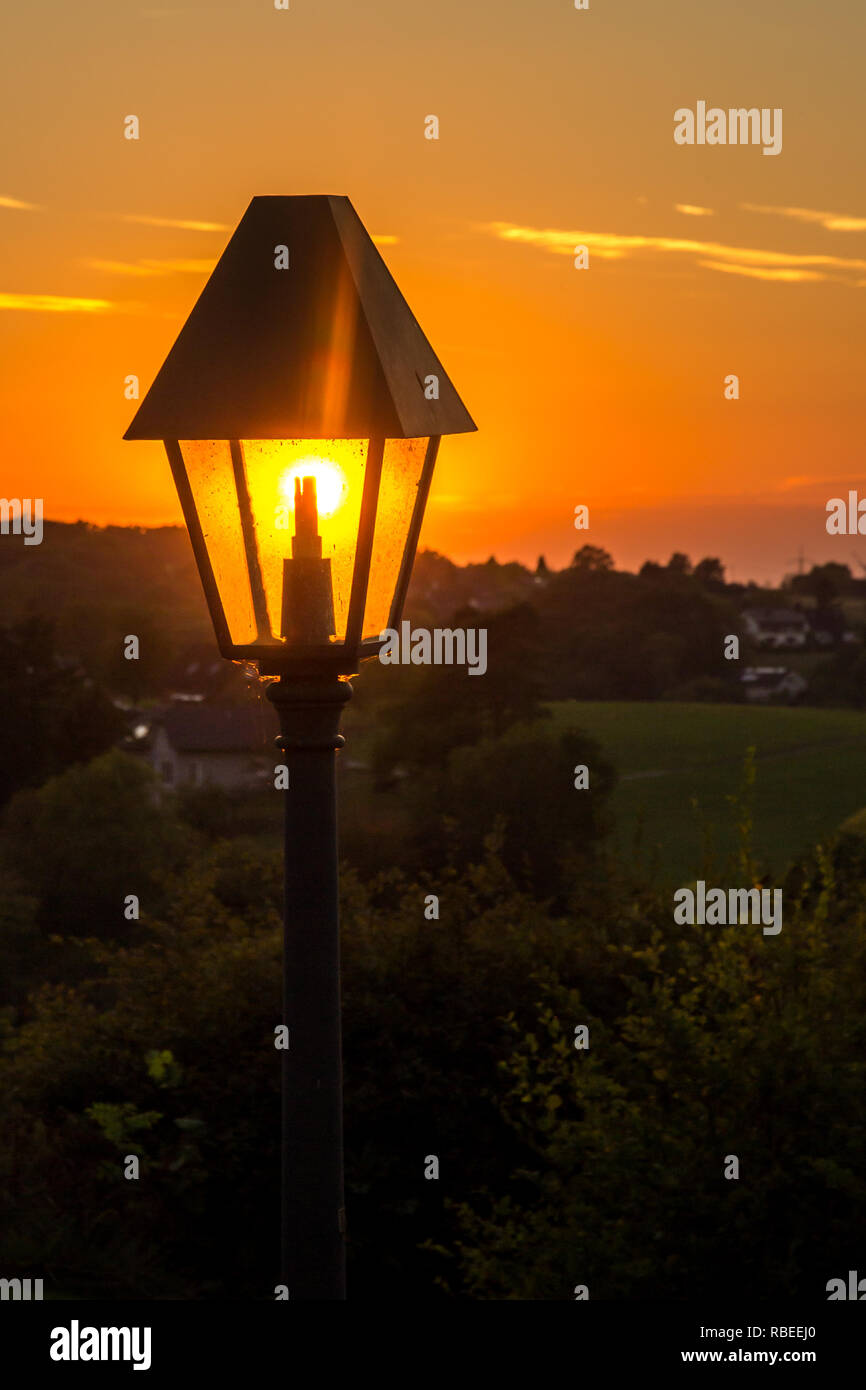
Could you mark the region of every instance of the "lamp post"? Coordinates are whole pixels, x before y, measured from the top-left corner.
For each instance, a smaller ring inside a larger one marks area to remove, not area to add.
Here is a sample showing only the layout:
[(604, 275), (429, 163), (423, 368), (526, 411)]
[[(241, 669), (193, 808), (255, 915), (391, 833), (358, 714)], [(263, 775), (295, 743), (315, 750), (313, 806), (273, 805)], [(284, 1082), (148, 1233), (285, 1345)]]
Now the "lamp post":
[(228, 659), (256, 662), (280, 721), (279, 745), (290, 773), (285, 798), (285, 898), (283, 1010), (289, 1045), (282, 1053), (281, 1280), (294, 1300), (345, 1298), (340, 971), (335, 769), (341, 712), (352, 691), (348, 676), (382, 648), (381, 632), (400, 620), (441, 435), (476, 428), (348, 199), (334, 196), (254, 197), (124, 437), (164, 441), (221, 652)]

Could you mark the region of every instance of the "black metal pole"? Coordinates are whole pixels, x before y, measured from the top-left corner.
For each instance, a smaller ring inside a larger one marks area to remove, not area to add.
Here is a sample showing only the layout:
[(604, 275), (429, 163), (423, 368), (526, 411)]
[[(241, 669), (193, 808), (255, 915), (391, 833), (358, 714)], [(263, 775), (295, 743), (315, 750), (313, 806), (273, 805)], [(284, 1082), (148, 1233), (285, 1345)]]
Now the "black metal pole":
[(283, 1021), (289, 1032), (289, 1048), (282, 1053), (281, 1276), (291, 1300), (345, 1300), (345, 1216), (344, 1207), (340, 964), (335, 757), (344, 740), (338, 731), (343, 707), (353, 693), (350, 683), (333, 676), (284, 676), (266, 691), (278, 711), (282, 733), (276, 742), (284, 752), (289, 775), (285, 799), (285, 881)]

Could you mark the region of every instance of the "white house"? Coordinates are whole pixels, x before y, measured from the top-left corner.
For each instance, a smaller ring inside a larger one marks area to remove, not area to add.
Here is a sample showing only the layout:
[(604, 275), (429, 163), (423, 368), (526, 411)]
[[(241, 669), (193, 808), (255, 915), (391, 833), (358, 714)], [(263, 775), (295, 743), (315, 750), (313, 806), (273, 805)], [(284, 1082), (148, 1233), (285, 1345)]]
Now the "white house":
[(752, 702), (786, 701), (792, 702), (805, 692), (809, 683), (798, 673), (781, 666), (768, 667), (746, 667), (741, 676), (746, 701)]
[(775, 608), (756, 608), (744, 610), (742, 617), (747, 634), (757, 646), (769, 649), (796, 649), (806, 647), (809, 641), (811, 629), (807, 615), (799, 610), (779, 607)]
[(183, 702), (170, 707), (153, 719), (147, 741), (147, 757), (166, 788), (212, 785), (232, 790), (252, 789), (267, 785), (280, 756), (272, 741), (278, 732), (276, 716), (269, 706), (219, 705)]

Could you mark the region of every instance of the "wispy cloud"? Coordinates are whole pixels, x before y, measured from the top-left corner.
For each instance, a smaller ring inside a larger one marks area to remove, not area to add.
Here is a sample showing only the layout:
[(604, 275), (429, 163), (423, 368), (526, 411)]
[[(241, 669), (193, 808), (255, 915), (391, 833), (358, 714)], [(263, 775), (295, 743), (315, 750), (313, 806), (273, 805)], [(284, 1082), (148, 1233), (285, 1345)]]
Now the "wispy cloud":
[(866, 231), (866, 217), (855, 217), (839, 213), (791, 207), (778, 207), (745, 203), (740, 205), (740, 209), (761, 214), (775, 215), (808, 223), (820, 225), (829, 230), (844, 231)]
[(374, 234), (371, 238), (376, 245), (393, 245), (399, 243), (399, 237), (391, 234)]
[(819, 272), (795, 268), (774, 268), (740, 265), (709, 261), (698, 261), (701, 267), (723, 272), (769, 281), (788, 282), (792, 283), (823, 280), (828, 278)]
[(716, 215), (714, 210), (695, 205), (685, 204), (675, 204), (675, 210), (682, 214), (699, 217)]
[(229, 225), (220, 223), (192, 220), (160, 218), (147, 215), (121, 215), (120, 220), (130, 223), (156, 227), (203, 232), (213, 232), (230, 230)]
[(0, 207), (15, 210), (39, 210), (39, 206), (28, 202), (6, 196), (0, 196)]
[(823, 474), (801, 475), (792, 475), (785, 478), (776, 484), (776, 491), (789, 491), (805, 487), (819, 486), (825, 492), (839, 484), (844, 484), (850, 482), (862, 482), (862, 472), (830, 476)]
[(107, 311), (113, 307), (110, 301), (78, 297), (37, 294), (0, 293), (0, 310), (22, 310), (36, 312), (95, 313)]
[(89, 259), (82, 262), (86, 267), (106, 273), (139, 277), (162, 276), (176, 274), (208, 274), (216, 263), (214, 259), (150, 259), (146, 258), (133, 262), (125, 262), (96, 259)]
[[(850, 283), (849, 274), (866, 270), (866, 260), (823, 254), (782, 252), (735, 246), (714, 242), (672, 237), (572, 230), (526, 228), (508, 223), (498, 222), (484, 225), (483, 230), (504, 240), (527, 245), (555, 254), (572, 256), (577, 245), (587, 245), (593, 256), (603, 259), (618, 259), (642, 253), (677, 254), (693, 258), (704, 268), (719, 270), (746, 267), (762, 272), (757, 278), (791, 282), (820, 279), (838, 279)], [(767, 274), (767, 270), (801, 273)], [(840, 276), (827, 275), (825, 271), (840, 271)]]

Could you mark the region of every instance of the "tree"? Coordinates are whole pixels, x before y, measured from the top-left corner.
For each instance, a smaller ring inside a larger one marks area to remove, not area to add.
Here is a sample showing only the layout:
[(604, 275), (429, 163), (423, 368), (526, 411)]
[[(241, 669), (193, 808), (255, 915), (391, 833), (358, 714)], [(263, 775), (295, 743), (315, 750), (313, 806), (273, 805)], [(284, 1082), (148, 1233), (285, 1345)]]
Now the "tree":
[(719, 586), (725, 586), (725, 569), (720, 559), (707, 557), (699, 561), (695, 566), (693, 572), (694, 578), (706, 587)]
[(866, 651), (861, 644), (845, 644), (830, 656), (818, 663), (810, 674), (808, 697), (810, 703), (825, 706), (849, 706), (862, 709), (866, 704)]
[(382, 699), (380, 728), (374, 742), (372, 762), (380, 782), (387, 781), (396, 767), (420, 773), (440, 766), (455, 747), (474, 743), (484, 737), (497, 737), (514, 723), (543, 717), (540, 624), (537, 610), (525, 603), (494, 614), (468, 609), (454, 614), (450, 627), (482, 629), (486, 632), (487, 669), (483, 674), (471, 675), (468, 666), (441, 665), (387, 667), (384, 680), (376, 671), (363, 675), (362, 701), (370, 701), (365, 685), (375, 684)]
[(723, 674), (722, 639), (737, 617), (729, 602), (707, 592), (703, 587), (661, 568), (655, 577), (641, 574), (568, 568), (555, 575), (537, 594), (535, 601), (541, 614), (547, 699), (656, 699), (699, 676)]
[(638, 573), (638, 577), (643, 580), (657, 580), (664, 577), (665, 573), (664, 568), (659, 563), (648, 560), (643, 563)]
[(0, 749), (0, 806), (19, 788), (38, 786), (48, 777), (77, 762), (84, 762), (107, 748), (124, 732), (123, 718), (81, 667), (59, 655), (53, 623), (40, 618), (30, 618), (0, 630)]
[(6, 869), (15, 869), (24, 890), (40, 901), (38, 919), (43, 930), (74, 935), (127, 935), (135, 932), (135, 921), (124, 917), (125, 897), (135, 894), (148, 912), (154, 910), (160, 901), (158, 878), (185, 859), (191, 842), (191, 832), (184, 832), (169, 810), (158, 805), (154, 795), (155, 777), (148, 765), (115, 749), (85, 765), (73, 766), (38, 789), (18, 793), (4, 810), (0, 851)]
[[(406, 800), (414, 828), (418, 863), (449, 862), (461, 867), (482, 858), (487, 844), (494, 844), (507, 871), (520, 888), (542, 899), (560, 900), (574, 880), (592, 862), (600, 841), (610, 828), (607, 806), (615, 781), (614, 770), (596, 742), (577, 727), (554, 731), (545, 724), (512, 726), (503, 736), (453, 750), (445, 763), (406, 789)], [(587, 767), (588, 787), (576, 789), (576, 768)]]
[(852, 575), (848, 565), (837, 562), (830, 562), (820, 565), (813, 565), (808, 574), (794, 576), (790, 586), (794, 592), (812, 595), (815, 599), (818, 608), (825, 608), (841, 595), (849, 591), (852, 583)]
[[(771, 1296), (823, 1297), (826, 1277), (855, 1267), (866, 1223), (861, 1137), (866, 1116), (866, 845), (850, 835), (845, 860), (818, 849), (785, 884), (785, 930), (770, 941), (752, 927), (671, 930), (671, 896), (607, 865), (584, 900), (556, 914), (517, 889), (494, 852), (458, 872), (439, 862), (418, 877), (394, 868), (373, 884), (345, 875), (342, 890), (347, 1187), (353, 1296), (376, 1301), (437, 1296), (441, 1283), (461, 1298), (571, 1300), (575, 1283), (589, 1283), (592, 1298)], [(272, 1041), (280, 990), (279, 856), (263, 879), (252, 859), (229, 868), (231, 850), (223, 845), (169, 885), (162, 914), (133, 941), (91, 944), (87, 979), (39, 990), (23, 1023), (0, 1020), (0, 1267), (9, 1278), (45, 1268), (51, 1291), (71, 1298), (263, 1298), (262, 1270), (272, 1265), (279, 1138), (279, 1070)], [(432, 1136), (447, 1161), (447, 1187), (421, 1177)], [(121, 1163), (126, 1152), (140, 1153), (146, 1178), (130, 1198)], [(724, 1182), (721, 1160), (740, 1145), (744, 1181)], [(573, 1047), (578, 1024), (589, 1026), (589, 1051)], [(439, 896), (439, 920), (423, 916), (428, 894)]]
[[(534, 1154), (505, 1183), (458, 1206), (461, 1230), (451, 1250), (457, 1268), (449, 1286), (474, 1298), (570, 1301), (576, 1284), (587, 1284), (591, 1299), (713, 1299), (736, 1287), (740, 1298), (824, 1298), (826, 1277), (851, 1268), (866, 1225), (866, 1189), (861, 1170), (861, 1138), (864, 1121), (866, 912), (860, 890), (852, 891), (840, 913), (832, 857), (819, 851), (820, 874), (810, 901), (785, 898), (785, 929), (769, 949), (752, 927), (698, 928), (683, 937), (671, 932), (669, 920), (641, 935), (625, 924), (610, 943), (611, 965), (628, 987), (612, 1007), (596, 1011), (583, 990), (554, 987), (540, 1007), (536, 1025), (525, 1034), (513, 1024), (513, 1046), (501, 1062), (503, 1116)], [(727, 1154), (737, 1154), (743, 1166), (741, 1181), (724, 1181)], [(589, 1050), (575, 1050), (574, 1024), (588, 1027)]]
[(613, 557), (601, 547), (585, 544), (576, 551), (571, 563), (573, 568), (580, 571), (599, 572), (609, 572), (614, 570), (614, 562)]
[(692, 573), (692, 567), (690, 559), (687, 555), (681, 552), (674, 552), (671, 556), (667, 565), (667, 570), (671, 573), (686, 576)]
[[(91, 976), (73, 987), (43, 989), (0, 1060), (0, 1267), (11, 1274), (49, 1267), (53, 1288), (73, 1297), (262, 1298), (263, 1272), (272, 1264), (279, 1149), (279, 1067), (273, 1044), (274, 1021), (280, 1018), (279, 857), (273, 874), (239, 913), (225, 903), (214, 860), (173, 883), (161, 920), (149, 920), (136, 942), (91, 945)], [(517, 891), (493, 855), (462, 874), (438, 868), (419, 882), (396, 871), (369, 887), (346, 875), (343, 885), (344, 1036), (348, 1207), (351, 1213), (350, 1271), (357, 1298), (433, 1296), (441, 1261), (418, 1250), (423, 1240), (451, 1240), (454, 1222), (438, 1195), (440, 1184), (421, 1182), (416, 1157), (427, 1153), (431, 1132), (448, 1160), (448, 1191), (466, 1197), (485, 1180), (503, 1178), (519, 1155), (490, 1098), (509, 1012), (529, 1027), (537, 972), (579, 969), (581, 958), (574, 934)], [(121, 1175), (123, 1153), (140, 1153), (147, 1180), (138, 1184), (132, 1201)], [(442, 893), (443, 923), (418, 917), (426, 892)]]

